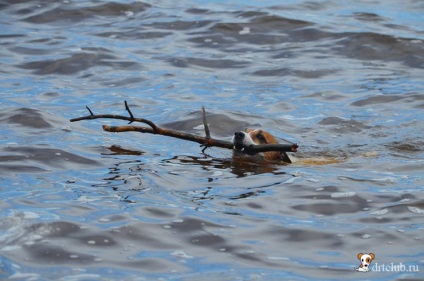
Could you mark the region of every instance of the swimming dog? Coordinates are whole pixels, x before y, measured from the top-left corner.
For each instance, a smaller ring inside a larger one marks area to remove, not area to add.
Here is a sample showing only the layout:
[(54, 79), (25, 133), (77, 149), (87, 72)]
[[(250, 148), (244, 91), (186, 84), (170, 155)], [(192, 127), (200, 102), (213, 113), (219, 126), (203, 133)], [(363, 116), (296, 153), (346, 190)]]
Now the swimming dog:
[(244, 151), (244, 147), (251, 145), (276, 144), (278, 144), (274, 136), (267, 132), (263, 130), (259, 129), (247, 129), (244, 131), (240, 131), (235, 133), (233, 137), (232, 141), (234, 145), (233, 156), (238, 157), (250, 157), (260, 161), (279, 162), (291, 163), (291, 160), (285, 152), (272, 151), (264, 152), (253, 154), (248, 154)]

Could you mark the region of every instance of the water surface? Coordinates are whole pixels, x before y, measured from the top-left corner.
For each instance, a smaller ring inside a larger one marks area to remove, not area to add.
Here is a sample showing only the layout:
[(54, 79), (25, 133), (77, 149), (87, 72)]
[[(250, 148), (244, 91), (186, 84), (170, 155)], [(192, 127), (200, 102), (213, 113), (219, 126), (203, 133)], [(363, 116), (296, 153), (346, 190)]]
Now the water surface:
[[(330, 280), (368, 278), (375, 280), (421, 280), (424, 272), (423, 222), (424, 172), (423, 110), (424, 106), (424, 4), (420, 1), (285, 1), (281, 4), (271, 1), (40, 1), (4, 1), (0, 3), (0, 121), (1, 125), (0, 154), (0, 277), (11, 280)], [(264, 128), (279, 138), (300, 144), (298, 157), (305, 159), (320, 157), (340, 159), (337, 163), (318, 165), (311, 162), (285, 165), (233, 162), (229, 150), (211, 148), (204, 151), (196, 144), (160, 136), (135, 133), (107, 133), (102, 131), (101, 124), (125, 125), (123, 121), (107, 119), (70, 123), (69, 119), (87, 114), (86, 105), (95, 113), (126, 114), (123, 101), (127, 100), (136, 116), (147, 118), (167, 128), (203, 135), (200, 106), (206, 106), (213, 137), (229, 140), (234, 133), (247, 127)], [(376, 254), (374, 265), (405, 264), (408, 270), (359, 273), (353, 269), (360, 264), (356, 257), (360, 252)]]

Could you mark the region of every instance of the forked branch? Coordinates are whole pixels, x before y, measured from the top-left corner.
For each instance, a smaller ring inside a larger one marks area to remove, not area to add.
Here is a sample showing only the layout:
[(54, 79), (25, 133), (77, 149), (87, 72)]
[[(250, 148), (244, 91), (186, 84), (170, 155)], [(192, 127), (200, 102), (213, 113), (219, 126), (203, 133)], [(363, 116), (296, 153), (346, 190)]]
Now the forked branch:
[(139, 122), (144, 123), (150, 126), (154, 132), (157, 128), (157, 127), (152, 121), (142, 118), (135, 118), (132, 113), (126, 101), (125, 102), (125, 109), (126, 109), (130, 116), (130, 117), (119, 115), (109, 114), (105, 114), (95, 115), (87, 105), (86, 107), (88, 111), (89, 111), (90, 115), (76, 118), (70, 119), (70, 122), (74, 122), (83, 120), (100, 119), (98, 118), (107, 119), (115, 119), (126, 120), (130, 122), (127, 124), (131, 124), (133, 122)]
[[(204, 108), (202, 106), (203, 120), (206, 136), (204, 137), (159, 127), (151, 121), (143, 118), (135, 118), (132, 113), (126, 101), (125, 102), (125, 110), (129, 113), (129, 117), (120, 115), (108, 114), (102, 114), (98, 115), (94, 114), (89, 107), (86, 107), (91, 115), (70, 119), (71, 123), (76, 121), (106, 118), (111, 119), (117, 119), (129, 121), (129, 124), (136, 122), (140, 122), (149, 125), (149, 127), (141, 126), (113, 126), (103, 125), (103, 130), (110, 132), (125, 132), (134, 131), (144, 133), (157, 134), (195, 142), (196, 142), (206, 147), (218, 147), (222, 148), (233, 149), (234, 145), (232, 142), (221, 140), (211, 138)], [(253, 154), (256, 153), (269, 151), (292, 152), (297, 152), (298, 144), (271, 144), (269, 145), (251, 145), (244, 148), (244, 152)]]

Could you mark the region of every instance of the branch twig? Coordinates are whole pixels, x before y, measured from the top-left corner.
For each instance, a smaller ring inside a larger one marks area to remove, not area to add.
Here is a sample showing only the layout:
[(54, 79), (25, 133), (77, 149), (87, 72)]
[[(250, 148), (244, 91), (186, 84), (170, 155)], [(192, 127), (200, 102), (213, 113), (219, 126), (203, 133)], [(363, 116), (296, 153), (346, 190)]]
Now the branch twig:
[(125, 102), (125, 107), (127, 111), (130, 115), (130, 117), (112, 114), (106, 114), (94, 115), (90, 108), (87, 105), (86, 107), (90, 114), (91, 115), (76, 118), (70, 119), (70, 122), (75, 122), (83, 120), (100, 119), (117, 119), (129, 121), (129, 123), (135, 122), (139, 122), (144, 123), (150, 126), (153, 130), (157, 130), (157, 126), (151, 121), (143, 118), (135, 118), (129, 108), (126, 101)]
[(204, 128), (206, 136), (207, 139), (211, 138), (210, 130), (209, 129), (207, 120), (206, 115), (205, 108), (206, 107), (202, 106), (202, 113)]
[[(206, 138), (207, 139), (211, 139), (211, 136), (210, 131), (208, 125), (206, 114), (205, 108), (206, 107), (202, 106), (202, 116), (204, 127)], [(202, 153), (205, 153), (205, 150), (210, 146), (204, 145), (200, 145), (203, 146)]]
[(131, 121), (127, 124), (131, 124), (133, 122), (134, 118), (134, 117), (127, 103), (127, 101), (124, 101), (125, 107), (125, 108), (129, 114), (131, 119)]
[[(86, 109), (90, 112), (90, 116), (93, 116), (94, 115), (90, 108), (87, 106), (86, 105)], [(72, 123), (72, 120), (71, 121)]]
[[(84, 120), (98, 119), (102, 118), (117, 119), (129, 121), (129, 124), (133, 122), (140, 122), (148, 125), (151, 127), (135, 126), (113, 126), (103, 125), (103, 130), (110, 132), (125, 132), (134, 131), (144, 133), (157, 134), (200, 143), (205, 148), (214, 146), (222, 148), (233, 149), (234, 145), (232, 142), (221, 140), (211, 138), (209, 129), (207, 123), (205, 111), (204, 107), (202, 107), (203, 115), (203, 120), (205, 127), (206, 137), (202, 137), (200, 136), (159, 127), (151, 121), (143, 118), (135, 118), (132, 113), (126, 101), (125, 102), (125, 108), (131, 117), (109, 114), (94, 115), (88, 106), (87, 108), (90, 114), (91, 115), (70, 119), (70, 121), (73, 122)], [(255, 153), (270, 151), (291, 152), (297, 152), (298, 144), (270, 144), (268, 145), (251, 145), (245, 148), (245, 152), (254, 154)]]

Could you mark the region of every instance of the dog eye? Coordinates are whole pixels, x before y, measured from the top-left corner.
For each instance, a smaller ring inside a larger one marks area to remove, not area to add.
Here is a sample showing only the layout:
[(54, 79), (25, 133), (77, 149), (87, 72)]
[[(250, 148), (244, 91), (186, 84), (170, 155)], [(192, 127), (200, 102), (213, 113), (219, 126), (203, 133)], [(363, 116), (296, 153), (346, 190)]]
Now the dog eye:
[(265, 142), (266, 143), (267, 142), (263, 134), (261, 133), (260, 132), (257, 136), (258, 138), (261, 142)]

